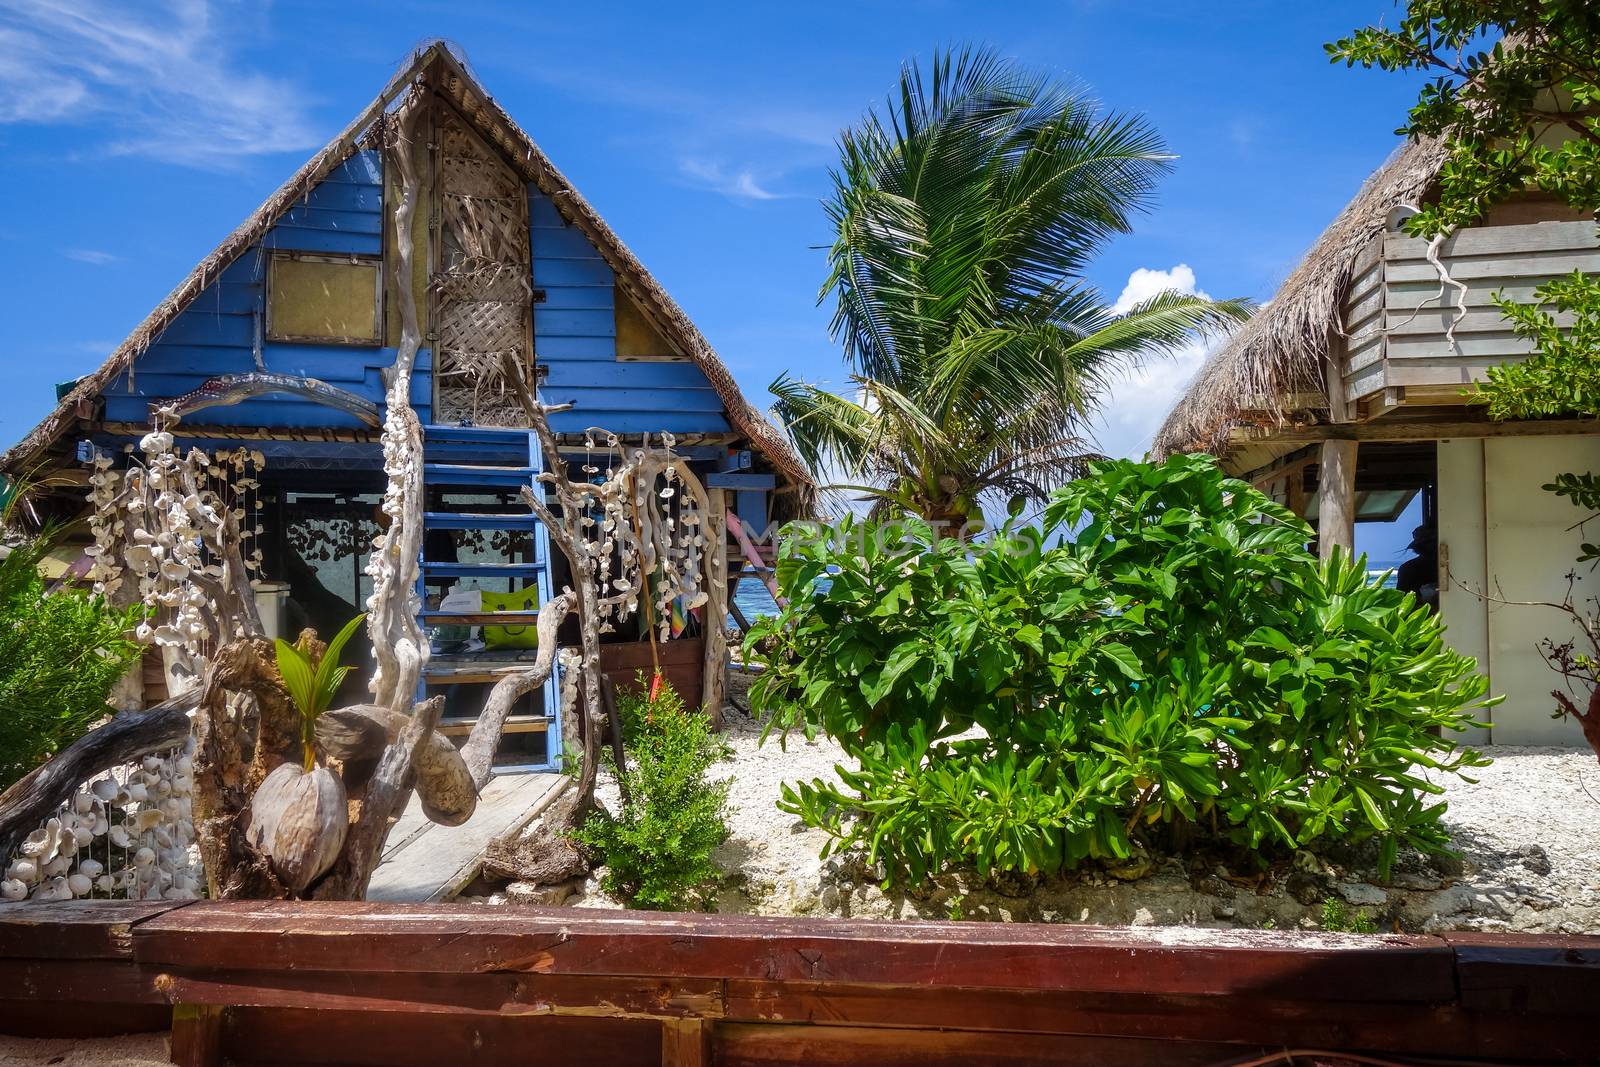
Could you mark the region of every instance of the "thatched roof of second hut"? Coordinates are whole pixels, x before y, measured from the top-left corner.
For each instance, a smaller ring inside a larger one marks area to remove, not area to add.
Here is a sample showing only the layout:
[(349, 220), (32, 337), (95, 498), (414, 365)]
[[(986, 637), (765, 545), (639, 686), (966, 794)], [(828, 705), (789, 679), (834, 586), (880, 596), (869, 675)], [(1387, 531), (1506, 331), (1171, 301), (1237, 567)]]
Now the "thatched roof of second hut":
[(1296, 399), (1311, 394), (1320, 408), (1327, 405), (1325, 361), (1333, 341), (1342, 332), (1342, 305), (1361, 252), (1387, 228), (1389, 214), (1398, 204), (1417, 204), (1433, 185), (1445, 156), (1444, 146), (1436, 139), (1408, 142), (1376, 171), (1318, 239), (1270, 303), (1207, 360), (1157, 432), (1153, 450), (1158, 457), (1186, 451), (1225, 451), (1231, 430), (1244, 423), (1278, 425), (1295, 409), (1306, 407)]

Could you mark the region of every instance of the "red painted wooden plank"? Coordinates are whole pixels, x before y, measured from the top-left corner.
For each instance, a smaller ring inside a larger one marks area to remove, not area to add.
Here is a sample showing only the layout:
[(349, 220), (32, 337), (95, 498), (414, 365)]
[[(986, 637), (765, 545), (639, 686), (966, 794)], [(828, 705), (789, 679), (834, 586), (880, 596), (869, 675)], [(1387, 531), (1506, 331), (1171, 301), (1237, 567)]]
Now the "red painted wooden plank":
[(103, 1001), (74, 1002), (0, 1001), (0, 1035), (30, 1038), (62, 1038), (83, 1039), (165, 1031), (171, 1026), (171, 1008), (165, 1005), (107, 1003)]
[(711, 979), (517, 974), (434, 974), (395, 972), (378, 978), (368, 975), (354, 982), (348, 974), (331, 971), (277, 970), (273, 971), (164, 969), (149, 983), (163, 999), (176, 1003), (251, 1007), (396, 1012), (532, 1015), (536, 1014), (666, 1018), (720, 1018), (723, 1013), (723, 982)]
[(650, 916), (531, 908), (507, 912), (464, 906), (219, 902), (152, 919), (136, 931), (136, 957), (144, 963), (223, 968), (245, 958), (260, 966), (350, 971), (517, 972), (729, 978), (1005, 988), (1273, 995), (1285, 999), (1444, 1001), (1454, 997), (1453, 953), (1437, 938), (1149, 928), (1099, 928), (1015, 924), (865, 923), (859, 921), (660, 914)]
[(222, 1050), (227, 1061), (283, 1065), (332, 1064), (380, 1067), (628, 1067), (660, 1063), (660, 1024), (652, 1020), (530, 1016), (422, 1015), (336, 1011), (301, 1011), (243, 1008), (230, 1011), (223, 1027)]
[[(734, 980), (727, 983), (727, 1021), (1074, 1034), (1088, 1036), (1311, 1047), (1442, 1056), (1524, 1059), (1547, 1043), (1551, 1019), (1465, 1012), (1453, 1003), (1287, 1000), (1262, 994), (1241, 998), (1193, 995), (876, 986)], [(1575, 1036), (1587, 1028), (1573, 1020)]]
[(1465, 932), (1442, 935), (1455, 954), (1461, 1000), (1466, 1007), (1486, 1011), (1586, 1016), (1594, 1022), (1594, 1047), (1600, 1047), (1600, 936), (1513, 934), (1490, 934)]
[(29, 901), (0, 905), (0, 958), (77, 959), (132, 958), (131, 929), (144, 920), (181, 908), (190, 902), (151, 901), (86, 901), (39, 903)]
[(927, 1067), (982, 1064), (988, 1067), (1201, 1067), (1234, 1062), (1272, 1049), (1208, 1044), (1130, 1039), (955, 1031), (744, 1024), (719, 1024), (714, 1033), (714, 1062), (721, 1067), (859, 1067)]

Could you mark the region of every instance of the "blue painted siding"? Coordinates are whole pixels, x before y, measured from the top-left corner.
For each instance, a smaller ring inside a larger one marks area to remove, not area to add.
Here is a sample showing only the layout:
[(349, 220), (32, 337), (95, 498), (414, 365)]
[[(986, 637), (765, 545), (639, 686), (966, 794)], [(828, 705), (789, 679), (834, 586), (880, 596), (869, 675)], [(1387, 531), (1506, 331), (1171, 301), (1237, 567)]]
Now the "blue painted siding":
[(617, 362), (616, 356), (613, 272), (583, 234), (563, 221), (553, 204), (535, 186), (528, 187), (533, 283), (546, 297), (533, 308), (536, 361), (549, 369), (541, 395), (548, 404), (574, 403), (574, 409), (551, 417), (557, 432), (579, 432), (593, 425), (621, 433), (656, 432), (724, 432), (729, 429), (722, 403), (699, 368), (690, 363)]
[[(378, 153), (362, 151), (344, 163), (295, 204), (261, 241), (222, 272), (137, 360), (131, 381), (126, 373), (113, 381), (103, 393), (108, 421), (145, 423), (150, 403), (187, 394), (213, 375), (252, 372), (257, 316), (264, 314), (264, 279), (267, 249), (374, 255), (382, 254), (382, 177)], [(262, 341), (262, 359), (268, 371), (317, 378), (382, 405), (384, 394), (381, 370), (393, 363), (396, 349), (371, 346), (296, 344)], [(286, 397), (272, 396), (197, 412), (185, 419), (185, 425), (360, 428), (360, 420), (329, 408)], [(411, 400), (424, 422), (431, 420), (431, 352), (419, 352)]]

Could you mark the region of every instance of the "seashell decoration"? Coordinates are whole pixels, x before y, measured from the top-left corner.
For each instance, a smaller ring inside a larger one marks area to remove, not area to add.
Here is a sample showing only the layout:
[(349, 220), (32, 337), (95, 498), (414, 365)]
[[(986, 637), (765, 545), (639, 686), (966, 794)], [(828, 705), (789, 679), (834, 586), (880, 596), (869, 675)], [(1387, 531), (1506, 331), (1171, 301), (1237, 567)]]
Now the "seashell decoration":
[[(704, 489), (683, 459), (672, 451), (676, 443), (672, 434), (660, 434), (660, 447), (652, 447), (648, 434), (638, 448), (624, 449), (617, 435), (593, 426), (585, 432), (586, 457), (580, 468), (590, 480), (572, 482), (572, 489), (589, 502), (590, 513), (579, 516), (577, 524), (586, 535), (574, 538), (598, 592), (602, 633), (642, 608), (640, 598), (648, 587), (652, 617), (663, 640), (670, 636), (671, 603), (682, 595), (691, 609), (703, 605), (709, 597), (701, 587), (706, 544), (702, 528), (710, 505)], [(605, 437), (604, 471), (593, 455), (597, 437)], [(546, 473), (540, 480), (554, 482), (554, 476)]]
[(209, 454), (196, 448), (181, 457), (174, 450), (175, 441), (158, 412), (156, 429), (142, 437), (137, 451), (129, 452), (122, 470), (107, 453), (95, 454), (89, 479), (93, 544), (87, 551), (95, 560), (95, 591), (109, 597), (131, 582), (141, 603), (152, 610), (151, 617), (136, 628), (135, 638), (139, 643), (177, 650), (193, 664), (233, 634), (219, 633), (218, 605), (211, 600), (198, 576), (213, 584), (223, 571), (203, 546), (217, 543), (227, 514), (240, 518), (238, 534), (244, 567), (254, 574), (262, 554), (249, 543), (261, 528), (257, 475), (266, 463), (260, 451), (241, 448)]
[(184, 747), (163, 756), (148, 756), (136, 764), (89, 783), (69, 798), (58, 812), (27, 837), (5, 867), (0, 886), (0, 901), (61, 901), (84, 898), (193, 899), (201, 894), (204, 881), (192, 822), (193, 740)]

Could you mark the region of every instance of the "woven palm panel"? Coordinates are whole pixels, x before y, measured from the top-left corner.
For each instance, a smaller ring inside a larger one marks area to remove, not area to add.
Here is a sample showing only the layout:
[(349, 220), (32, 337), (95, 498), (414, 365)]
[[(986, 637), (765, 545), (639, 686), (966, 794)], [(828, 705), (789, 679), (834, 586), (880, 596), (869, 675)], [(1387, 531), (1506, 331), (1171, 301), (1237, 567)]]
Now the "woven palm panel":
[(529, 230), (524, 192), (518, 177), (450, 115), (441, 126), (439, 184), (442, 244), (439, 271), (431, 281), (435, 297), (434, 319), (440, 416), (446, 421), (469, 420), (481, 425), (526, 425), (525, 413), (507, 376), (508, 361), (531, 380), (532, 354), (529, 349), (530, 271)]

